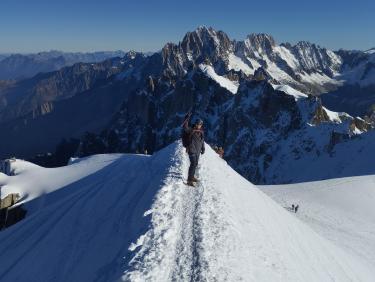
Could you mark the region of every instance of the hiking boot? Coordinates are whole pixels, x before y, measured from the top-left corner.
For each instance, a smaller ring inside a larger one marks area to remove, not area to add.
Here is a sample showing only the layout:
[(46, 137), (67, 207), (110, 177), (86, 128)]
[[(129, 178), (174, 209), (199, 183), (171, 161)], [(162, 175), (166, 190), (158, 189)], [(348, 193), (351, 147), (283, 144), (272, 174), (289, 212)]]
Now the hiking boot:
[(189, 186), (195, 187), (195, 185), (193, 181), (189, 180), (187, 182), (188, 187)]
[(193, 176), (191, 180), (191, 181), (196, 182), (198, 182), (200, 180), (198, 179)]

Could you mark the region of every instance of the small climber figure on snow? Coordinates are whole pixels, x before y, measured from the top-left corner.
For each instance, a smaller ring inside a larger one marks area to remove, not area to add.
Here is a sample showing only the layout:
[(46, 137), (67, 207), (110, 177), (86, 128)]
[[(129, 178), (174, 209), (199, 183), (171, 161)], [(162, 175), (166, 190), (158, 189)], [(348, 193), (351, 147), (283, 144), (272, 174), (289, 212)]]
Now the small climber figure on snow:
[(296, 206), (295, 204), (294, 211), (296, 214), (299, 208), (299, 205), (297, 204)]
[(187, 184), (190, 186), (196, 186), (193, 184), (199, 180), (195, 176), (195, 172), (198, 162), (200, 154), (204, 154), (205, 150), (204, 140), (203, 121), (198, 118), (195, 122), (191, 128), (189, 125), (189, 119), (190, 121), (191, 112), (189, 112), (185, 117), (183, 124), (182, 138), (183, 146), (185, 147), (188, 154), (189, 155), (190, 165), (188, 173)]
[(297, 213), (298, 209), (299, 209), (299, 205), (297, 204), (298, 205), (292, 204), (292, 208), (293, 212)]

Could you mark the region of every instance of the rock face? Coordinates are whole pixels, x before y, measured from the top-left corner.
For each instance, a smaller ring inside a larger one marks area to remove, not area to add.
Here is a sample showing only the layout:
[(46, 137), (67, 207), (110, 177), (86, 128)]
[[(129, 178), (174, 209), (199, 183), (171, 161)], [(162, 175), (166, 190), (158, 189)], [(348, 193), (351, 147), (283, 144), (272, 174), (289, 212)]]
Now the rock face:
[(264, 80), (266, 80), (270, 82), (275, 84), (279, 84), (279, 82), (273, 79), (271, 75), (262, 67), (259, 67), (256, 71), (255, 69), (254, 76), (253, 74), (254, 79), (259, 81)]
[(9, 176), (12, 175), (12, 163), (16, 160), (14, 159), (4, 159), (6, 160), (1, 160), (0, 163), (0, 172), (5, 174)]
[[(307, 156), (314, 158), (332, 155), (338, 139), (332, 140), (332, 135), (341, 134), (345, 142), (372, 128), (371, 119), (359, 120), (348, 115), (330, 112), (323, 105), (319, 97), (304, 94), (318, 94), (337, 88), (343, 81), (336, 79), (351, 71), (356, 71), (359, 65), (369, 61), (370, 55), (362, 59), (349, 58), (307, 42), (300, 42), (295, 45), (287, 44), (278, 45), (271, 36), (264, 34), (251, 34), (243, 41), (232, 41), (224, 32), (201, 26), (194, 31), (187, 33), (179, 44), (167, 43), (160, 52), (147, 57), (135, 52), (129, 52), (122, 58), (111, 59), (101, 63), (91, 64), (81, 63), (0, 88), (0, 132), (7, 132), (0, 140), (0, 155), (15, 154), (22, 157), (52, 149), (62, 138), (83, 137), (79, 151), (83, 154), (120, 151), (125, 152), (153, 152), (180, 137), (180, 127), (184, 114), (192, 108), (194, 115), (204, 118), (207, 142), (225, 147), (225, 157), (234, 168), (255, 183), (293, 182), (293, 178), (280, 169), (283, 165), (303, 159)], [(27, 147), (22, 140), (27, 140)]]
[(26, 214), (26, 210), (24, 210), (22, 205), (17, 206), (13, 206), (18, 202), (20, 198), (19, 194), (10, 194), (5, 197), (5, 198), (0, 200), (0, 230), (4, 228), (6, 228), (16, 223), (24, 218)]
[(340, 69), (342, 62), (341, 58), (331, 51), (306, 41), (299, 41), (294, 47), (289, 44), (283, 44), (294, 56), (300, 64), (302, 70), (308, 73), (321, 72), (327, 76), (332, 77), (336, 72), (340, 71)]
[(0, 209), (8, 208), (12, 206), (18, 201), (20, 197), (19, 194), (10, 194), (3, 199), (1, 199), (0, 204)]
[(71, 67), (67, 67), (55, 72), (45, 74), (41, 74), (31, 79), (23, 81), (17, 84), (3, 90), (0, 94), (5, 100), (5, 106), (0, 109), (0, 118), (1, 122), (5, 122), (21, 116), (23, 117), (32, 114), (34, 118), (38, 115), (50, 112), (54, 102), (67, 99), (72, 97), (79, 93), (86, 91), (106, 80), (113, 75), (121, 72), (120, 63), (120, 59), (115, 60), (111, 60), (96, 64), (78, 63)]
[(143, 55), (131, 52), (122, 58), (114, 59), (95, 64), (88, 64), (80, 63), (71, 67), (67, 67), (55, 72), (39, 75), (33, 78), (9, 85), (0, 90), (0, 101), (3, 101), (3, 107), (0, 106), (0, 131), (4, 133), (0, 139), (0, 157), (4, 158), (16, 155), (20, 157), (28, 157), (52, 149), (65, 137), (80, 137), (86, 130), (95, 132), (104, 128), (112, 116), (119, 108), (125, 96), (137, 87), (137, 78), (127, 77), (123, 79), (117, 79), (116, 75), (126, 76), (123, 72), (124, 68), (128, 70), (137, 65), (138, 61), (145, 60)]
[[(280, 168), (290, 162), (310, 157), (315, 158), (321, 155), (329, 156), (339, 142), (354, 138), (357, 134), (371, 129), (371, 125), (362, 120), (360, 122), (346, 114), (332, 113), (323, 107), (319, 98), (313, 96), (297, 97), (275, 89), (265, 80), (260, 81), (246, 80), (242, 81), (236, 95), (223, 88), (197, 70), (188, 80), (182, 80), (166, 89), (165, 83), (155, 83), (156, 87), (152, 93), (145, 89), (139, 92), (129, 100), (125, 100), (121, 109), (110, 123), (107, 132), (113, 132), (120, 141), (115, 151), (130, 152), (142, 152), (146, 149), (151, 153), (180, 137), (180, 126), (185, 113), (192, 107), (194, 117), (201, 117), (205, 120), (206, 141), (212, 144), (217, 144), (225, 147), (225, 158), (236, 170), (255, 183), (276, 183), (293, 181), (289, 173), (286, 178)], [(106, 144), (110, 143), (107, 135), (98, 136), (105, 152)], [(332, 138), (333, 133), (342, 136), (333, 143)], [(89, 140), (83, 140), (83, 144)]]

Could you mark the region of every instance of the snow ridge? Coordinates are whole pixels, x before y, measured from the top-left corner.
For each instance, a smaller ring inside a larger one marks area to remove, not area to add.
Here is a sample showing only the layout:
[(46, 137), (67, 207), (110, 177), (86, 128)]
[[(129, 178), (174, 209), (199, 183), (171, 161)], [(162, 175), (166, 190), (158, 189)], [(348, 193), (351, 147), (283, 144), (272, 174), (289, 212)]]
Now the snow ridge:
[[(201, 158), (197, 176), (201, 179), (197, 187), (193, 188), (183, 184), (189, 161), (181, 142), (176, 142), (151, 156), (137, 155), (118, 155), (102, 169), (97, 170), (98, 166), (87, 161), (100, 161), (101, 157), (78, 161), (71, 164), (92, 166), (94, 174), (88, 175), (84, 171), (80, 180), (41, 196), (43, 202), (50, 202), (22, 221), (0, 233), (0, 275), (2, 282), (21, 281), (119, 281), (206, 281), (345, 281), (373, 281), (375, 277), (374, 270), (359, 258), (350, 255), (316, 233), (276, 203), (236, 172), (207, 145), (205, 154)], [(44, 169), (30, 166), (26, 171), (12, 177), (16, 179), (31, 170), (39, 171)], [(34, 200), (25, 204), (27, 208), (39, 203)], [(63, 167), (55, 169), (69, 173), (73, 172)], [(37, 184), (34, 178), (30, 185)], [(42, 178), (47, 176), (40, 172)]]
[[(212, 260), (216, 260), (220, 253), (220, 248), (230, 239), (225, 235), (227, 224), (224, 219), (218, 212), (221, 204), (219, 192), (214, 190), (212, 186), (206, 185), (207, 180), (203, 180), (197, 188), (189, 188), (182, 181), (188, 168), (187, 157), (180, 153), (183, 149), (179, 147), (172, 158), (175, 165), (171, 167), (164, 182), (164, 186), (159, 192), (151, 209), (145, 213), (152, 214), (152, 228), (138, 238), (137, 245), (142, 242), (141, 246), (130, 262), (130, 268), (123, 276), (124, 281), (201, 281), (208, 277), (218, 276), (223, 279), (229, 275), (230, 270), (225, 267), (225, 263), (212, 265)], [(203, 178), (204, 170), (200, 166), (199, 171), (203, 170), (198, 176)]]
[[(173, 158), (177, 166), (170, 170), (163, 187), (149, 212), (152, 216), (152, 225), (146, 233), (140, 236), (138, 240), (143, 242), (130, 263), (131, 267), (123, 277), (123, 281), (205, 281), (209, 280), (226, 281), (323, 281), (327, 280), (340, 281), (369, 281), (373, 274), (328, 242), (317, 235), (310, 229), (299, 222), (257, 189), (229, 168), (225, 162), (217, 157), (213, 150), (209, 149), (201, 159), (201, 163), (198, 169), (201, 181), (195, 189), (182, 184), (183, 174), (187, 172), (188, 162), (186, 156), (176, 152)], [(177, 151), (182, 152), (183, 148), (178, 144)], [(253, 199), (249, 203), (244, 199)]]

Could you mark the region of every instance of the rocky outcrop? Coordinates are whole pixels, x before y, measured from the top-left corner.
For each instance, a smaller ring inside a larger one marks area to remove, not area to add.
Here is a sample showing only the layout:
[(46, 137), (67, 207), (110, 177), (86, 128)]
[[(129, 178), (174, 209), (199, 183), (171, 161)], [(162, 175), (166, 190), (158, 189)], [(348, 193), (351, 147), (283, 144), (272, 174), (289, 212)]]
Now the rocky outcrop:
[(5, 174), (9, 176), (11, 176), (13, 174), (12, 163), (13, 163), (17, 160), (15, 158), (11, 158), (9, 159), (1, 160), (0, 163), (0, 172)]
[(374, 126), (373, 127), (373, 123), (370, 122), (358, 117), (355, 117), (352, 121), (350, 125), (350, 128), (353, 132), (354, 131), (357, 129), (363, 132), (365, 132), (372, 129)]
[[(121, 109), (109, 124), (107, 131), (116, 132), (116, 137), (119, 141), (115, 151), (126, 152), (141, 152), (146, 149), (151, 153), (180, 137), (180, 126), (184, 115), (189, 109), (193, 109), (193, 118), (198, 116), (204, 119), (206, 132), (206, 142), (224, 147), (226, 160), (239, 172), (255, 183), (264, 183), (283, 182), (287, 181), (274, 167), (290, 161), (301, 159), (309, 155), (315, 156), (321, 154), (329, 153), (334, 148), (334, 144), (345, 139), (332, 139), (331, 135), (332, 131), (348, 136), (353, 135), (355, 130), (350, 124), (354, 119), (346, 115), (343, 119), (332, 120), (322, 105), (320, 99), (313, 96), (297, 98), (284, 92), (275, 90), (267, 80), (254, 80), (246, 77), (242, 79), (237, 94), (233, 94), (209, 78), (198, 69), (185, 79), (180, 80), (174, 84), (168, 84), (162, 83), (162, 77), (152, 79), (154, 87), (152, 92), (149, 79), (142, 89), (138, 89), (129, 99), (124, 101)], [(99, 153), (98, 148), (102, 147), (103, 152), (108, 151), (109, 139), (104, 135), (90, 137), (90, 144), (97, 144), (95, 153)], [(81, 155), (90, 154), (89, 150), (81, 151)]]
[(351, 137), (351, 135), (347, 133), (343, 133), (332, 131), (331, 134), (329, 143), (327, 145), (327, 151), (331, 153), (336, 145), (342, 142), (349, 140)]
[(24, 218), (26, 214), (26, 210), (24, 209), (22, 205), (13, 206), (20, 200), (20, 198), (19, 194), (15, 194), (13, 193), (8, 195), (4, 198), (0, 200), (0, 230), (8, 227), (16, 223)]
[(255, 70), (253, 77), (256, 80), (260, 81), (265, 80), (271, 83), (278, 84), (279, 84), (279, 82), (272, 78), (272, 77), (263, 67), (259, 67), (259, 68)]
[(10, 194), (5, 197), (6, 198), (1, 199), (0, 203), (0, 207), (1, 209), (8, 208), (14, 205), (20, 198), (19, 194)]
[(318, 125), (323, 122), (327, 122), (331, 120), (330, 119), (327, 113), (324, 109), (319, 99), (318, 105), (317, 106), (313, 114), (313, 116), (311, 120), (312, 124), (317, 125)]

